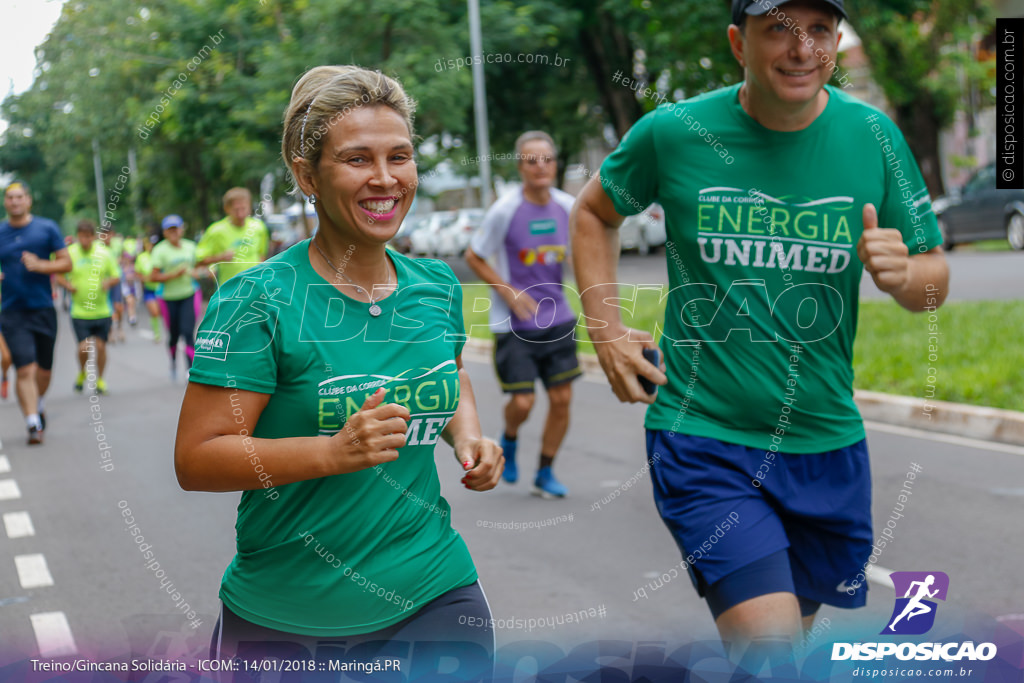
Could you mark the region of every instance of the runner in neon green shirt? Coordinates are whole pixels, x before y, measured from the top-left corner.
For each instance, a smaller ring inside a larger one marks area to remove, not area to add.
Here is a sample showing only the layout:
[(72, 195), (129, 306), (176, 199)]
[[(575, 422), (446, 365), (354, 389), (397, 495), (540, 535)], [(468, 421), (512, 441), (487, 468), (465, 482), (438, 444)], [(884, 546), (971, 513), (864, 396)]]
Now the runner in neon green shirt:
[(119, 262), (119, 266), (122, 273), (122, 279), (121, 288), (129, 325), (134, 328), (137, 324), (137, 305), (141, 290), (136, 269), (136, 261), (142, 250), (140, 243), (142, 238), (130, 237), (124, 240)]
[(162, 220), (164, 240), (155, 246), (152, 253), (150, 279), (161, 284), (158, 298), (168, 332), (167, 340), (170, 359), (170, 375), (173, 382), (177, 380), (177, 344), (179, 337), (184, 340), (186, 369), (191, 367), (194, 356), (194, 333), (200, 307), (199, 292), (193, 278), (193, 270), (196, 264), (196, 244), (182, 237), (184, 222), (178, 215), (169, 215)]
[(95, 390), (97, 394), (107, 394), (107, 386), (103, 376), (107, 360), (106, 347), (112, 324), (112, 313), (107, 293), (111, 287), (118, 286), (120, 279), (120, 271), (110, 250), (97, 240), (95, 224), (87, 219), (79, 223), (77, 230), (77, 242), (70, 245), (68, 251), (72, 261), (71, 273), (56, 276), (58, 284), (66, 289), (72, 296), (71, 313), (73, 328), (79, 343), (77, 353), (80, 370), (74, 384), (75, 391), (82, 392), (86, 380), (90, 351), (94, 349), (96, 375)]
[[(110, 287), (108, 294), (112, 308), (112, 328), (110, 336), (110, 342), (118, 341), (125, 342), (125, 336), (123, 328), (125, 313), (125, 305), (122, 288), (120, 282), (115, 286)], [(121, 259), (124, 249), (124, 237), (113, 230), (109, 223), (103, 223), (98, 231), (98, 236), (101, 244), (107, 248), (120, 268)]]
[(152, 251), (155, 243), (159, 238), (155, 235), (144, 237), (142, 241), (143, 250), (136, 259), (136, 271), (143, 285), (142, 293), (144, 304), (149, 314), (154, 343), (159, 343), (161, 339), (160, 327), (162, 318), (157, 297), (159, 284), (151, 281), (150, 276), (152, 272)]
[(211, 224), (199, 240), (197, 252), (198, 266), (210, 265), (215, 274), (218, 284), (264, 260), (268, 251), (268, 229), (261, 219), (250, 216), (252, 197), (247, 188), (235, 187), (225, 193), (223, 204), (227, 216)]

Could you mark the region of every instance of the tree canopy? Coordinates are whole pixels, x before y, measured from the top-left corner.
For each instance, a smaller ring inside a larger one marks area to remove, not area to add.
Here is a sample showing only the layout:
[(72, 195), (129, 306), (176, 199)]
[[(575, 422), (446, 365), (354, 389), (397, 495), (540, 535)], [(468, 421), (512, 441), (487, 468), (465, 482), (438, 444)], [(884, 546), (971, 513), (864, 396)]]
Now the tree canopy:
[[(397, 76), (418, 104), (416, 119), (421, 174), (445, 158), (472, 172), (475, 165), (457, 163), (476, 156), (466, 0), (264, 0), (244, 3), (232, 0), (68, 0), (52, 33), (37, 49), (37, 78), (29, 91), (5, 99), (1, 108), (10, 125), (0, 146), (0, 169), (18, 174), (34, 186), (36, 212), (69, 223), (80, 217), (96, 217), (93, 148), (98, 145), (107, 192), (124, 167), (131, 167), (129, 190), (119, 195), (114, 213), (116, 229), (129, 233), (169, 212), (182, 214), (193, 227), (204, 226), (220, 215), (220, 197), (229, 186), (244, 185), (256, 193), (265, 174), (275, 176), (275, 197), (288, 189), (279, 153), (282, 118), (293, 85), (304, 71), (319, 64), (354, 63)], [(493, 151), (509, 151), (518, 133), (535, 127), (552, 132), (564, 163), (595, 138), (615, 142), (636, 119), (659, 102), (692, 96), (743, 79), (725, 39), (730, 3), (692, 0), (481, 0), (490, 141)], [(964, 102), (963, 83), (984, 83), (988, 76), (959, 49), (992, 22), (980, 0), (861, 0), (851, 18), (860, 31), (877, 80), (889, 99), (908, 137), (923, 166), (938, 160), (930, 140)], [(645, 96), (612, 80), (618, 72), (652, 88)], [(498, 171), (510, 176), (512, 162), (496, 162)]]

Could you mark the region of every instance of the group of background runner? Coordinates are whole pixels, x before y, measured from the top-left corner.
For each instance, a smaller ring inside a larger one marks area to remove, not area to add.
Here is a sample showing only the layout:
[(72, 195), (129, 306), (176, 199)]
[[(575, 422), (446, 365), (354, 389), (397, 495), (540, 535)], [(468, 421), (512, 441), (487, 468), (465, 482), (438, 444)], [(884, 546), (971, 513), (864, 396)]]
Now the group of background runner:
[(244, 188), (231, 188), (224, 197), (225, 218), (208, 227), (198, 245), (183, 237), (184, 220), (174, 214), (163, 218), (161, 234), (151, 233), (139, 238), (126, 237), (105, 226), (98, 228), (90, 219), (78, 222), (74, 238), (63, 238), (55, 222), (31, 214), (32, 194), (24, 182), (9, 183), (3, 197), (8, 219), (0, 223), (0, 277), (3, 281), (0, 309), (0, 358), (3, 374), (0, 396), (8, 398), (8, 367), (13, 364), (17, 370), (16, 391), (25, 417), (30, 446), (42, 443), (46, 422), (44, 397), (50, 380), (57, 329), (55, 286), (63, 291), (78, 345), (75, 350), (80, 370), (73, 385), (76, 393), (85, 390), (87, 378), (97, 393), (106, 394), (107, 343), (126, 342), (124, 325), (137, 326), (137, 303), (141, 297), (148, 312), (154, 341), (161, 342), (161, 321), (165, 329), (171, 378), (176, 380), (178, 340), (183, 341), (185, 365), (189, 369), (194, 353), (194, 330), (202, 305), (197, 279), (213, 273), (221, 282), (229, 276), (265, 259), (268, 245), (267, 228), (260, 219), (251, 217), (251, 194)]

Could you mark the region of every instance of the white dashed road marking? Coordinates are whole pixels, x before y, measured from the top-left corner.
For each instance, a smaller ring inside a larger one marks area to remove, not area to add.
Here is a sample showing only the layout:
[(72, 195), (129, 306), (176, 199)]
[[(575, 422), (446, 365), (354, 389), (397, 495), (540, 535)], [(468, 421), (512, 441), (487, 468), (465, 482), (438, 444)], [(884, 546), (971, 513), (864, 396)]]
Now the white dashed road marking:
[[(55, 657), (77, 654), (77, 648), (66, 617), (63, 612), (57, 611), (30, 615), (31, 622), (38, 648), (40, 657)], [(53, 586), (54, 582), (44, 555), (40, 553), (13, 556), (20, 584), (23, 589), (29, 589)], [(35, 529), (28, 511), (5, 512), (2, 516), (4, 528), (9, 539), (35, 537)], [(21, 492), (15, 479), (2, 479), (0, 483), (0, 501), (21, 499)], [(0, 472), (5, 474), (11, 472), (11, 464), (7, 456), (0, 454)]]
[(0, 500), (12, 500), (21, 498), (21, 492), (15, 480), (11, 479), (4, 480), (0, 480)]
[(47, 565), (44, 555), (40, 554), (29, 554), (27, 555), (19, 555), (14, 558), (21, 586), (26, 589), (39, 587), (52, 586), (54, 582)]
[(35, 535), (34, 527), (28, 512), (13, 512), (3, 514), (3, 521), (8, 538), (12, 539), (31, 536)]
[(77, 654), (77, 648), (68, 623), (66, 617), (63, 612), (49, 612), (30, 615), (31, 621), (39, 649), (39, 656), (44, 657), (53, 657)]

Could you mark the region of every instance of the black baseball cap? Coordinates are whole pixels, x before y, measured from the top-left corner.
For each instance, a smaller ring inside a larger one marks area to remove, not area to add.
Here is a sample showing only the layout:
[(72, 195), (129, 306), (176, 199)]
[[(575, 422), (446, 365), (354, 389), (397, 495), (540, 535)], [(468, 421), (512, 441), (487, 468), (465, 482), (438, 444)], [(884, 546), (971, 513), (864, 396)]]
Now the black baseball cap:
[[(784, 5), (791, 0), (733, 0), (732, 5), (732, 22), (737, 25), (741, 24), (744, 15), (755, 16), (760, 16), (769, 12), (772, 8)], [(832, 7), (844, 19), (848, 19), (844, 7), (844, 0), (819, 0)]]

